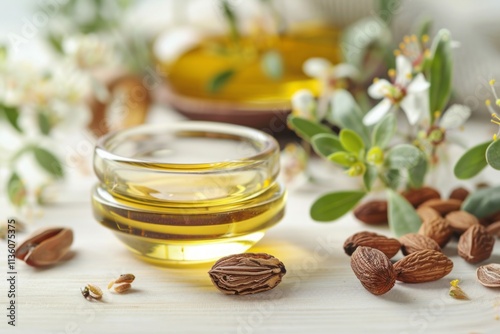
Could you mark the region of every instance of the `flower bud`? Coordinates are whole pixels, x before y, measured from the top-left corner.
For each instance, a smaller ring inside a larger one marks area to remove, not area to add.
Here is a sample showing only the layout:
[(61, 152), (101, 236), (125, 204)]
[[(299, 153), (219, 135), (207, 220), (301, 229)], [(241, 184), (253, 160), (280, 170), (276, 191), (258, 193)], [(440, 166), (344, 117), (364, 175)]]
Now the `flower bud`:
[(358, 162), (354, 164), (347, 170), (347, 174), (352, 177), (359, 176), (364, 174), (366, 170), (366, 168), (365, 164), (361, 162)]
[(366, 156), (366, 160), (369, 164), (376, 165), (381, 165), (384, 161), (384, 155), (383, 151), (380, 147), (376, 146), (371, 148), (368, 152)]

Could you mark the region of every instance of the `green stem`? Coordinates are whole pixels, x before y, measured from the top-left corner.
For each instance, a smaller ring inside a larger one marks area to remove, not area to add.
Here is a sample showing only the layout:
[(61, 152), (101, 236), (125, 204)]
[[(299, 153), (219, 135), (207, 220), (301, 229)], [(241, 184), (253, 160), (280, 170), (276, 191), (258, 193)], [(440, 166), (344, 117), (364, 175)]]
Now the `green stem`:
[(223, 13), (229, 26), (230, 32), (230, 34), (233, 40), (236, 44), (238, 44), (240, 40), (240, 33), (237, 26), (237, 18), (227, 0), (223, 0), (222, 3)]

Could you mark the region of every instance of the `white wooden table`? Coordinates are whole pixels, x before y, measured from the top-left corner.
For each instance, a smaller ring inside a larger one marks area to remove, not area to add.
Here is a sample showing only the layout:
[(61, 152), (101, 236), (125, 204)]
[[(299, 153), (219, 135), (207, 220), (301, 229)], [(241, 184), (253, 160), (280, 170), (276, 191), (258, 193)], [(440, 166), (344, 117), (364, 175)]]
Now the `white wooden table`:
[[(468, 264), (456, 255), (456, 241), (449, 244), (444, 251), (455, 263), (452, 273), (439, 281), (415, 285), (398, 283), (387, 295), (375, 296), (366, 291), (351, 271), (349, 258), (342, 250), (343, 241), (350, 235), (361, 230), (370, 230), (389, 235), (387, 227), (373, 228), (358, 222), (350, 215), (334, 223), (324, 224), (313, 222), (309, 216), (309, 208), (316, 196), (340, 186), (334, 184), (337, 176), (328, 176), (320, 170), (326, 180), (319, 185), (305, 185), (290, 193), (285, 218), (266, 235), (251, 251), (271, 253), (284, 262), (288, 271), (281, 284), (272, 291), (251, 296), (226, 296), (214, 289), (207, 273), (210, 264), (194, 268), (164, 268), (145, 263), (135, 257), (106, 229), (96, 222), (92, 216), (90, 204), (90, 189), (96, 180), (92, 177), (71, 179), (58, 204), (46, 208), (44, 216), (29, 229), (47, 226), (67, 226), (74, 230), (73, 258), (52, 268), (35, 269), (17, 260), (17, 319), (15, 328), (7, 325), (7, 283), (5, 278), (0, 281), (0, 333), (157, 333), (161, 332), (186, 333), (344, 333), (359, 332), (384, 333), (500, 333), (500, 289), (494, 290), (483, 287), (475, 279), (476, 265)], [(136, 277), (132, 290), (123, 296), (106, 292), (102, 301), (90, 302), (81, 297), (80, 287), (91, 281), (105, 289), (108, 282), (122, 273), (133, 273)], [(456, 300), (448, 296), (449, 281), (456, 278), (460, 279), (462, 288), (471, 297), (470, 301)], [(7, 244), (0, 241), (0, 271), (6, 276)], [(472, 132), (475, 142), (489, 135), (480, 127)], [(500, 263), (500, 247), (498, 242), (490, 261)], [(315, 168), (324, 168), (323, 164), (316, 162)], [(456, 184), (450, 177), (449, 188)]]

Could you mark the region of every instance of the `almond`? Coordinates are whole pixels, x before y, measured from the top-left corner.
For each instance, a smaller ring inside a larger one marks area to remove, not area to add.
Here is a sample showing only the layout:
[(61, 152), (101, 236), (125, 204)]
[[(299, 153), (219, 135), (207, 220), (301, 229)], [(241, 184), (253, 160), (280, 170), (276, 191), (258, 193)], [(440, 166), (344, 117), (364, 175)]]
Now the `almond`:
[(467, 229), (473, 225), (479, 224), (479, 220), (476, 217), (469, 213), (461, 210), (462, 211), (453, 211), (446, 215), (446, 220), (449, 224), (452, 230), (457, 233), (460, 234), (464, 233)]
[(420, 207), (430, 207), (434, 209), (439, 212), (441, 216), (444, 216), (449, 213), (453, 211), (457, 211), (460, 210), (462, 202), (456, 199), (431, 199), (421, 204)]
[(375, 295), (381, 295), (386, 293), (395, 285), (396, 275), (393, 265), (385, 254), (378, 250), (373, 248), (360, 246), (356, 249), (352, 255), (351, 260), (351, 267), (354, 273), (365, 289)]
[(359, 220), (367, 224), (373, 225), (384, 224), (388, 222), (388, 206), (387, 201), (379, 200), (373, 200), (364, 203), (358, 206), (353, 212), (354, 216)]
[(16, 248), (15, 256), (24, 261), (30, 266), (39, 267), (55, 265), (63, 259), (68, 253), (73, 240), (73, 232), (71, 229), (63, 227), (51, 227), (41, 229), (35, 232)]
[(419, 207), (416, 211), (418, 216), (420, 217), (423, 223), (425, 223), (429, 221), (432, 221), (436, 219), (440, 219), (441, 217), (440, 213), (438, 212), (434, 209), (430, 207)]
[(433, 199), (440, 199), (441, 197), (440, 193), (436, 189), (429, 187), (424, 187), (417, 189), (411, 189), (402, 193), (402, 196), (416, 208), (426, 201)]
[(447, 256), (440, 252), (435, 250), (422, 250), (413, 253), (396, 262), (394, 266), (396, 273), (396, 279), (406, 283), (418, 283), (434, 281), (443, 277), (450, 273), (453, 267), (453, 263)]
[(276, 287), (281, 281), (286, 272), (284, 264), (278, 259), (271, 255), (264, 253), (244, 253), (242, 254), (235, 254), (224, 257), (218, 260), (213, 266), (208, 273), (215, 287), (224, 294), (233, 295), (242, 295), (253, 294), (270, 290)]
[(491, 264), (480, 266), (477, 270), (477, 278), (481, 284), (487, 287), (500, 287), (500, 264)]
[(466, 189), (462, 187), (460, 187), (452, 190), (449, 197), (451, 199), (455, 199), (459, 200), (463, 202), (468, 196), (469, 195), (469, 191)]
[(498, 212), (497, 212), (488, 216), (481, 218), (480, 223), (483, 225), (487, 226), (495, 222), (500, 221), (500, 211)]
[(421, 250), (430, 249), (438, 251), (442, 251), (441, 250), (440, 246), (432, 239), (426, 236), (420, 234), (410, 233), (403, 236), (399, 238), (401, 245), (401, 249), (404, 255), (408, 255)]
[(486, 229), (488, 232), (489, 233), (493, 235), (493, 236), (500, 237), (500, 221), (497, 221), (487, 226)]
[(460, 238), (458, 244), (458, 254), (468, 262), (471, 263), (477, 263), (488, 259), (491, 255), (494, 246), (495, 240), (493, 236), (487, 232), (486, 228), (481, 225), (477, 224), (472, 226), (463, 233)]
[(360, 246), (370, 247), (379, 250), (384, 253), (387, 257), (391, 258), (396, 255), (399, 250), (401, 246), (400, 242), (396, 239), (386, 237), (372, 232), (362, 231), (364, 232), (359, 232), (349, 237), (344, 243), (344, 250), (347, 255), (352, 255), (356, 249)]
[(451, 237), (453, 232), (447, 221), (443, 218), (439, 217), (435, 219), (430, 221), (428, 221), (423, 223), (419, 229), (418, 234), (426, 236), (432, 239), (442, 248), (447, 244)]

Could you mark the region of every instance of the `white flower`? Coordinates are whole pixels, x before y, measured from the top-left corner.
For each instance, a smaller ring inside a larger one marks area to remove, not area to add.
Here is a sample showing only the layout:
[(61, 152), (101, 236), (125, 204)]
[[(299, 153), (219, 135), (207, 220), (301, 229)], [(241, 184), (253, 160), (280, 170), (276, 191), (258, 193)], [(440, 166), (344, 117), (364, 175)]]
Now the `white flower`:
[(311, 91), (306, 89), (302, 89), (296, 92), (295, 92), (291, 99), (292, 109), (292, 115), (300, 117), (313, 121), (317, 119), (317, 104), (314, 96)]
[(287, 189), (292, 189), (300, 187), (307, 182), (308, 178), (307, 172), (308, 160), (308, 154), (302, 146), (296, 143), (291, 143), (286, 145), (280, 155), (280, 164), (282, 167), (280, 171), (280, 175), (287, 186)]
[(363, 119), (363, 123), (368, 126), (376, 123), (383, 118), (393, 106), (402, 108), (406, 115), (410, 124), (414, 125), (421, 117), (421, 116), (428, 108), (428, 96), (427, 91), (430, 85), (421, 73), (412, 79), (412, 65), (409, 59), (403, 56), (396, 57), (396, 70), (394, 82), (390, 82), (384, 79), (377, 80), (368, 88), (368, 94), (373, 98), (378, 99), (383, 98), (383, 100), (368, 112)]
[(345, 63), (334, 65), (328, 60), (324, 58), (309, 58), (303, 65), (303, 72), (307, 75), (318, 80), (321, 84), (321, 90), (316, 113), (318, 119), (322, 119), (327, 112), (330, 97), (338, 87), (338, 83), (345, 79), (352, 78), (350, 79), (355, 79), (359, 77), (359, 71), (352, 65)]
[[(431, 126), (427, 132), (422, 132), (425, 133), (423, 137), (427, 138), (429, 144), (434, 147), (443, 143), (448, 132), (448, 130), (456, 129), (462, 126), (467, 121), (471, 114), (471, 110), (467, 106), (456, 104), (454, 104), (445, 111), (435, 123), (435, 125)], [(463, 145), (459, 141), (459, 137), (449, 137), (448, 135), (447, 140), (449, 142), (453, 142), (459, 145)]]
[(101, 37), (94, 34), (87, 34), (89, 35), (73, 36), (63, 41), (63, 49), (66, 54), (73, 58), (74, 62), (81, 68), (87, 69), (102, 66), (116, 65), (119, 61), (111, 42)]
[(352, 65), (345, 63), (340, 63), (334, 66), (331, 62), (324, 58), (309, 58), (303, 65), (303, 70), (305, 74), (311, 77), (323, 80), (325, 84), (329, 85), (335, 82), (336, 80), (344, 78), (355, 78), (359, 75), (359, 71)]
[(439, 127), (445, 130), (456, 129), (463, 125), (467, 121), (471, 114), (470, 108), (464, 105), (454, 104), (445, 111), (443, 115), (440, 119), (438, 123)]

